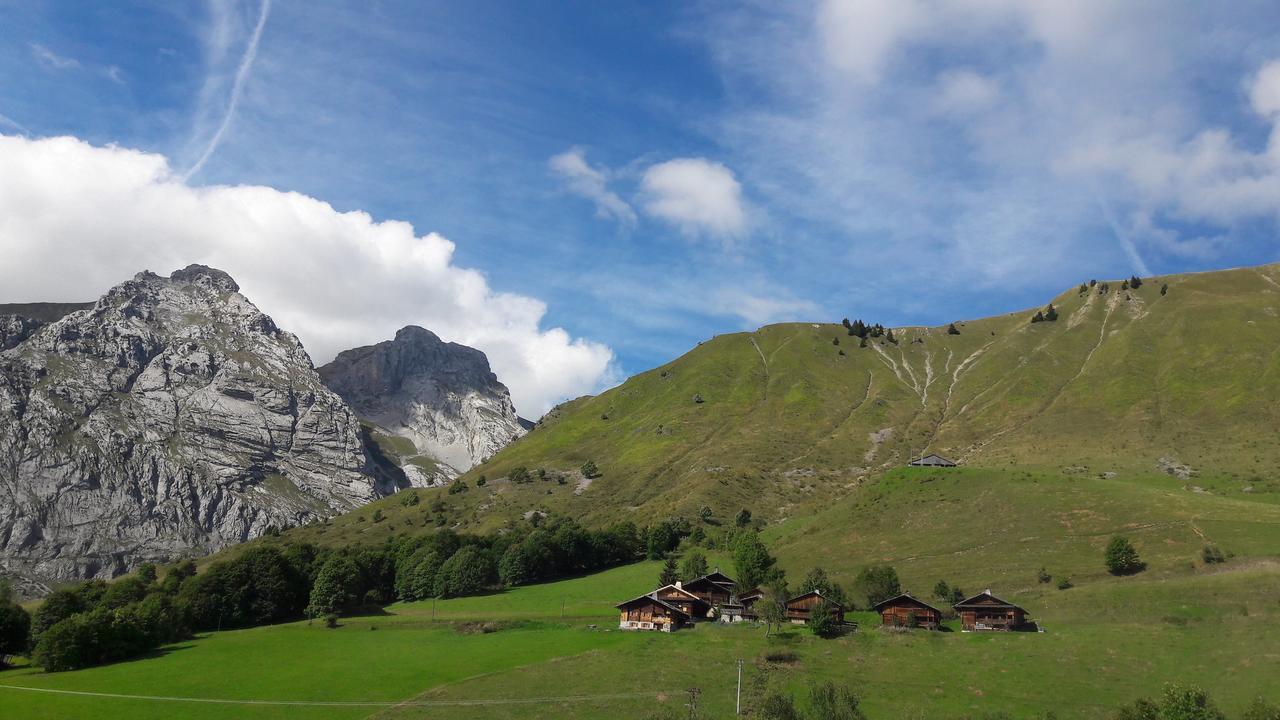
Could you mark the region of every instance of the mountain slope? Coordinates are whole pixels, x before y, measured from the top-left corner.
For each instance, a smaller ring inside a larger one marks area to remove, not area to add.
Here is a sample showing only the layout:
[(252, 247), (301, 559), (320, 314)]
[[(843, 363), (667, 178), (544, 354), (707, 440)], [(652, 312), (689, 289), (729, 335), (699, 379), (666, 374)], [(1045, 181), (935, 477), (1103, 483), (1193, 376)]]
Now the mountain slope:
[(165, 278), (145, 272), (107, 292), (92, 308), (66, 314), (0, 355), (0, 568), (17, 575), (46, 579), (111, 576), (149, 560), (164, 560), (193, 549), (209, 551), (256, 536), (271, 526), (289, 526), (366, 503), (390, 488), (379, 488), (368, 478), (357, 418), (340, 398), (323, 386), (298, 338), (280, 329), (241, 294), (235, 282), (222, 271), (194, 265)]
[[(786, 517), (797, 507), (851, 487), (928, 449), (972, 466), (1070, 469), (1074, 472), (1170, 472), (1190, 486), (1271, 501), (1280, 499), (1270, 468), (1280, 461), (1280, 446), (1271, 430), (1280, 422), (1280, 266), (1273, 266), (1149, 279), (1138, 289), (1122, 289), (1120, 280), (1068, 291), (1051, 299), (1060, 314), (1057, 321), (1030, 323), (1033, 310), (957, 324), (958, 336), (938, 328), (894, 328), (897, 344), (870, 338), (866, 347), (836, 324), (784, 324), (713, 338), (676, 360), (596, 397), (581, 398), (555, 409), (530, 433), (463, 477), (471, 483), (485, 474), (489, 490), (455, 499), (470, 523), (493, 524), (536, 508), (605, 520), (691, 513), (704, 504), (725, 515), (745, 506), (770, 519)], [(519, 466), (543, 468), (570, 481), (563, 486), (509, 485), (502, 478)], [(577, 470), (588, 459), (598, 466), (603, 476), (588, 482)]]
[(446, 343), (426, 329), (410, 325), (398, 331), (394, 340), (345, 351), (317, 371), (326, 385), (349, 403), (361, 418), (375, 425), (384, 439), (388, 435), (408, 440), (413, 446), (396, 451), (402, 444), (383, 440), (378, 444), (394, 455), (413, 485), (422, 487), (443, 483), (492, 455), (524, 431), (508, 391), (491, 370), (483, 352), (457, 343)]

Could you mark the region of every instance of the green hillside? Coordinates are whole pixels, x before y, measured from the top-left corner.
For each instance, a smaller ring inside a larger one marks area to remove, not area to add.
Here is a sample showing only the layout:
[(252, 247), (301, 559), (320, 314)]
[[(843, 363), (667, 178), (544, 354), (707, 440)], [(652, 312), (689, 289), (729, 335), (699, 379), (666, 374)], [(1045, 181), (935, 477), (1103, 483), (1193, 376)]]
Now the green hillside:
[[(873, 338), (864, 347), (839, 324), (785, 324), (715, 337), (668, 364), (638, 375), (599, 396), (582, 398), (556, 408), (531, 432), (464, 476), (470, 492), (447, 496), (449, 522), (465, 527), (492, 527), (536, 509), (601, 522), (692, 514), (704, 504), (726, 519), (745, 506), (768, 522), (805, 514), (927, 449), (975, 468), (1017, 468), (1083, 475), (1174, 476), (1186, 490), (1272, 503), (1280, 501), (1280, 482), (1273, 470), (1280, 462), (1280, 355), (1280, 266), (1148, 278), (1138, 289), (1121, 289), (1122, 281), (1104, 281), (1047, 298), (1060, 312), (1057, 321), (1030, 323), (1035, 309), (956, 324), (960, 334), (948, 334), (946, 328), (894, 328), (897, 344)], [(546, 480), (514, 485), (506, 476), (518, 467), (547, 470)], [(587, 481), (578, 470), (589, 459), (602, 475)], [(393, 515), (397, 498), (380, 502)]]

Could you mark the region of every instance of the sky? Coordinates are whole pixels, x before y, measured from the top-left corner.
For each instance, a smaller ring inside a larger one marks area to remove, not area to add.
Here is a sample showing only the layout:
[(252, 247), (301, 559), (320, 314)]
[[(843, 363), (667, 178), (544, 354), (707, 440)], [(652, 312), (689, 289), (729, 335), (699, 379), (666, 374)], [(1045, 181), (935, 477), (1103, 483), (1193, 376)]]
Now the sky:
[(144, 268), (165, 274), (195, 261), (230, 271), (249, 298), (302, 339), (318, 365), (348, 347), (389, 339), (401, 325), (417, 324), (484, 351), (526, 417), (670, 360), (711, 336), (783, 321), (838, 322), (844, 316), (894, 326), (948, 322), (1032, 307), (1087, 279), (1203, 270), (1280, 261), (1280, 15), (1266, 2), (1203, 3), (998, 0), (822, 0), (815, 2), (413, 2), (309, 3), (272, 0), (109, 3), (0, 1), (0, 302), (88, 300)]

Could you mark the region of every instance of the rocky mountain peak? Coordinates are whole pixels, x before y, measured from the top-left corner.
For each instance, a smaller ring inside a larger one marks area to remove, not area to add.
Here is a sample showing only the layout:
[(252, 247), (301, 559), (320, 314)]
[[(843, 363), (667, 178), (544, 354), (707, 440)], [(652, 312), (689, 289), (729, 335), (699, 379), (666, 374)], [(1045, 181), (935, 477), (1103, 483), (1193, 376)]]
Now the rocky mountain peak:
[(166, 278), (146, 271), (112, 288), (90, 308), (73, 312), (41, 327), (0, 355), (0, 496), (0, 568), (29, 577), (57, 579), (110, 576), (149, 560), (164, 560), (192, 550), (213, 550), (254, 537), (270, 526), (284, 527), (362, 504), (393, 488), (378, 488), (369, 477), (359, 422), (348, 406), (322, 383), (301, 343), (241, 295), (234, 280), (222, 271), (194, 264)]
[(429, 330), (414, 325), (400, 329), (393, 340), (345, 351), (318, 371), (327, 386), (346, 400), (361, 417), (390, 434), (409, 439), (420, 454), (435, 461), (440, 472), (427, 473), (408, 465), (405, 469), (414, 484), (433, 484), (457, 475), (496, 451), (524, 432), (507, 389), (493, 373), (483, 352), (467, 346), (444, 341)]

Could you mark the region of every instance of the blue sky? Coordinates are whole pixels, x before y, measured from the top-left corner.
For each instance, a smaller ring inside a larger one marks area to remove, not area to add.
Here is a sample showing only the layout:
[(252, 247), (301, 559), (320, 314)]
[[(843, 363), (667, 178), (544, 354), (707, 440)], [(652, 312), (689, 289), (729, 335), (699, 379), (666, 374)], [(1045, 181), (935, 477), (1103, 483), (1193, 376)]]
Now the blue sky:
[[(186, 259), (228, 264), (252, 299), (298, 331), (319, 362), (344, 346), (389, 337), (395, 325), (414, 321), (486, 350), (526, 414), (665, 361), (712, 335), (787, 320), (837, 321), (845, 315), (893, 325), (932, 324), (1030, 307), (1081, 280), (1275, 262), (1280, 183), (1280, 36), (1280, 19), (1266, 3), (1079, 2), (858, 0), (805, 3), (269, 3), (41, 3), (0, 1), (0, 129), (23, 172), (75, 173), (97, 151), (104, 185), (77, 189), (100, 199), (159, 156), (166, 167), (98, 208), (92, 222), (55, 227), (49, 218), (90, 203), (53, 183), (21, 227), (0, 231), (0, 247), (27, 264), (9, 263), (0, 301), (78, 298), (99, 292), (144, 265), (161, 272)], [(394, 240), (358, 264), (343, 253), (394, 229), (383, 221), (403, 221), (448, 258), (426, 266), (411, 241)], [(146, 199), (155, 185), (200, 209), (160, 221)], [(269, 269), (302, 255), (318, 289)], [(334, 229), (322, 250), (305, 232), (317, 222)], [(204, 189), (242, 186), (278, 191), (218, 196)], [(367, 212), (369, 224), (325, 215), (324, 202), (338, 213)], [(284, 212), (290, 192), (323, 202)], [(39, 143), (57, 135), (79, 139), (75, 150)], [(95, 262), (50, 263), (50, 258), (83, 253)]]

